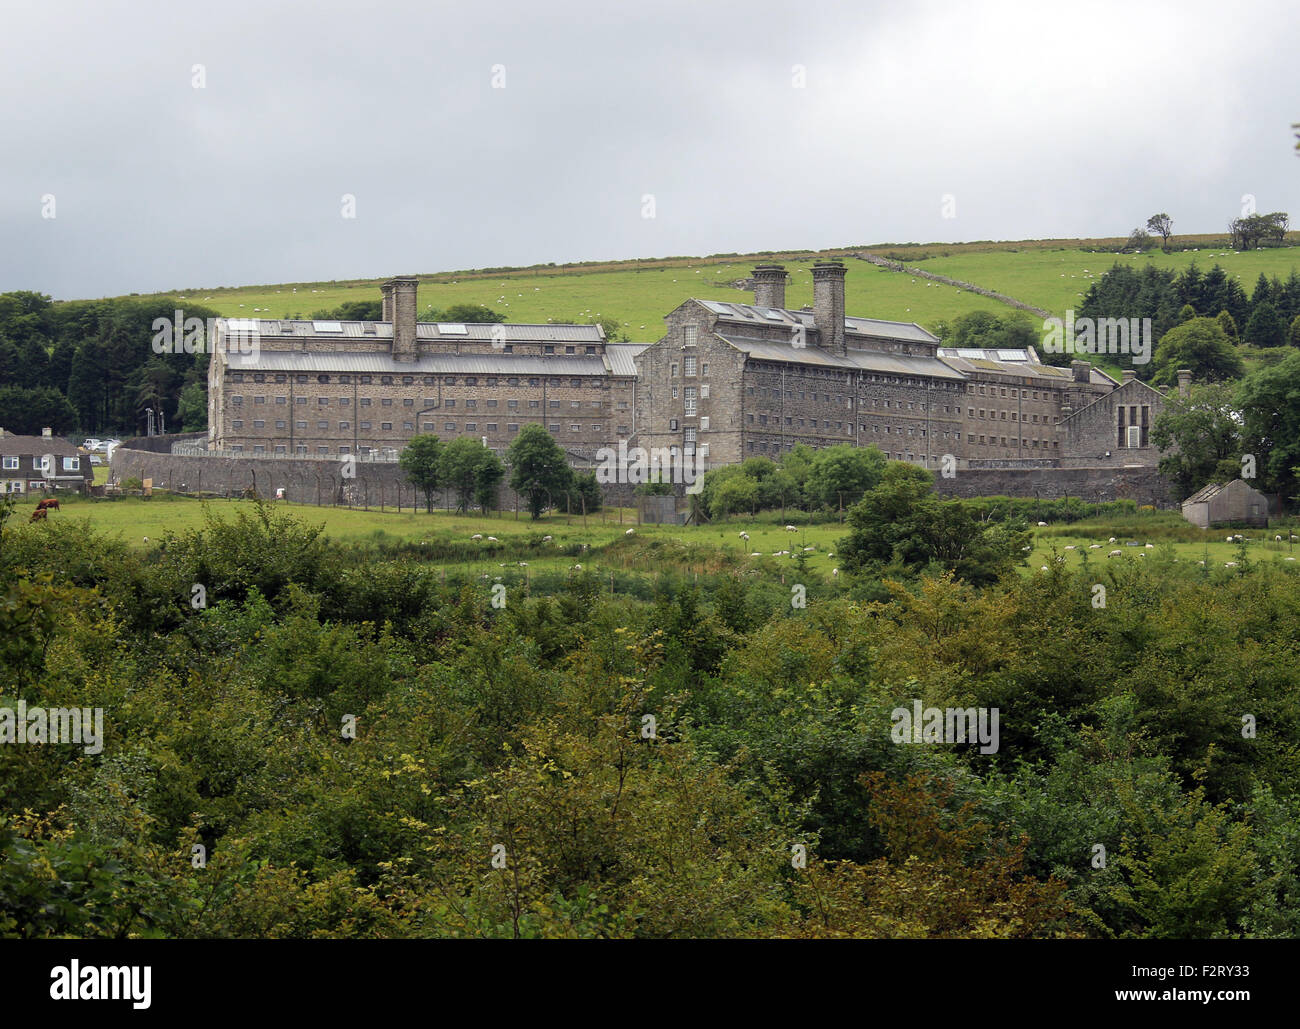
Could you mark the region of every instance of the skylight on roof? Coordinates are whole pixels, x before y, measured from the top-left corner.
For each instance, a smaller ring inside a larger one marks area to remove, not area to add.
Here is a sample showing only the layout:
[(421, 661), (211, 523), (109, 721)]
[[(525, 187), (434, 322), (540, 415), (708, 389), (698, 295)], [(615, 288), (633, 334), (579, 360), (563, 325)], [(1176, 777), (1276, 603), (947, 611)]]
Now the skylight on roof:
[(318, 333), (342, 333), (343, 329), (342, 324), (337, 321), (312, 321), (313, 330)]
[(438, 329), (441, 334), (464, 335), (468, 334), (466, 326), (461, 323), (437, 323)]

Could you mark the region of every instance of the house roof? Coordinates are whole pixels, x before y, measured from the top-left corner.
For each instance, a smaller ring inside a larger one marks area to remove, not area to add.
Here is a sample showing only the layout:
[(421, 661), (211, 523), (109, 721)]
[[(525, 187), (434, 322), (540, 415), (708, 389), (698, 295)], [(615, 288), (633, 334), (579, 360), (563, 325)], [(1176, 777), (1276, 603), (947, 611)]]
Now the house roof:
[(916, 355), (902, 355), (850, 348), (842, 355), (817, 346), (795, 347), (791, 341), (780, 342), (748, 338), (737, 334), (714, 332), (715, 336), (756, 360), (776, 361), (899, 375), (911, 375), (952, 380), (963, 380), (964, 376), (944, 362), (935, 358)]
[[(724, 320), (751, 325), (778, 326), (801, 325), (808, 329), (817, 329), (812, 311), (761, 307), (749, 304), (696, 299), (698, 303)], [(892, 340), (937, 344), (939, 339), (917, 324), (847, 316), (845, 322), (847, 335)]]
[(1184, 504), (1201, 503), (1207, 502), (1231, 487), (1243, 488), (1253, 493), (1260, 493), (1240, 479), (1235, 479), (1220, 483), (1210, 483), (1183, 501)]
[(12, 434), (7, 432), (0, 436), (0, 454), (8, 456), (32, 456), (49, 454), (71, 457), (81, 456), (78, 448), (63, 438)]

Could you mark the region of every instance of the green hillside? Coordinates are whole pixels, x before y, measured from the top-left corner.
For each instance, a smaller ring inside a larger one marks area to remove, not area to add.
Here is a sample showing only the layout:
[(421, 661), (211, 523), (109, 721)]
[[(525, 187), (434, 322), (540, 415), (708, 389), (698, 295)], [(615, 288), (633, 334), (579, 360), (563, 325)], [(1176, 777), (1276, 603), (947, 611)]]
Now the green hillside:
[[(1003, 303), (965, 290), (870, 265), (854, 257), (863, 252), (899, 260), (925, 271), (965, 281), (1058, 314), (1078, 303), (1092, 281), (1117, 262), (1148, 263), (1178, 271), (1195, 261), (1206, 270), (1218, 261), (1250, 291), (1259, 273), (1284, 277), (1300, 263), (1298, 246), (1235, 253), (1210, 235), (1199, 249), (1129, 255), (1114, 254), (1118, 240), (1060, 240), (965, 244), (875, 245), (815, 253), (730, 255), (422, 274), (419, 301), (422, 310), (461, 304), (483, 305), (503, 314), (512, 322), (616, 318), (635, 342), (652, 342), (660, 337), (663, 316), (689, 297), (743, 299), (747, 294), (734, 286), (758, 261), (779, 260), (792, 272), (786, 301), (792, 308), (812, 303), (811, 265), (819, 258), (835, 255), (846, 260), (849, 313), (931, 325), (972, 310), (1007, 310)], [(381, 279), (181, 290), (158, 295), (214, 309), (227, 316), (306, 317), (348, 301), (378, 298)]]

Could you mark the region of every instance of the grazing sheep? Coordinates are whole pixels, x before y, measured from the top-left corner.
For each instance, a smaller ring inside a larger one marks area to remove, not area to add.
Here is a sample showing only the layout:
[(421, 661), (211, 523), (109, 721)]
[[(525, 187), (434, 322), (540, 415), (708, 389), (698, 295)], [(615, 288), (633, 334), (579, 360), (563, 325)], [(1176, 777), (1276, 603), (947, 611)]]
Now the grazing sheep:
[(1234, 542), (1234, 537), (1230, 536), (1225, 539), (1225, 543), (1230, 543)]
[(474, 534), (471, 538), (471, 540), (476, 541), (482, 540), (482, 534)]
[(1110, 551), (1107, 557), (1115, 557), (1122, 556), (1122, 550), (1117, 550)]
[(792, 525), (786, 525), (785, 528), (787, 532), (794, 532), (798, 531), (796, 526)]
[(839, 572), (839, 570), (837, 566), (836, 568), (832, 569), (832, 575), (834, 576), (838, 576)]
[(752, 557), (762, 556), (760, 552), (753, 552), (749, 555)]
[(1279, 535), (1275, 535), (1275, 542), (1281, 542), (1283, 538)]
[(1040, 521), (1036, 524), (1040, 527), (1045, 527), (1049, 524), (1044, 521)]
[(745, 541), (749, 541), (749, 534), (745, 532), (739, 533), (739, 538)]
[(582, 570), (582, 565), (580, 564), (574, 564), (576, 565), (572, 566), (572, 570)]
[(635, 532), (635, 530), (630, 528), (629, 529), (625, 531), (625, 536), (633, 535)]
[(1102, 545), (1098, 544), (1094, 544), (1089, 546), (1089, 549), (1101, 549)]
[(1049, 570), (1048, 566), (1044, 565), (1043, 567), (1042, 565), (1040, 570), (1045, 572)]
[(1237, 562), (1225, 562), (1225, 567), (1231, 568), (1232, 567), (1237, 567)]
[(1117, 539), (1114, 537), (1110, 537), (1108, 541), (1111, 545), (1117, 542)]
[(1067, 545), (1063, 548), (1066, 550), (1073, 550), (1077, 549), (1076, 545)]
[(547, 535), (543, 537), (543, 542), (551, 542), (553, 538), (551, 535)]
[(1154, 549), (1154, 545), (1148, 543), (1146, 544), (1145, 545), (1145, 549)]
[(496, 537), (492, 536), (488, 536), (487, 539), (492, 542), (499, 542), (499, 541)]

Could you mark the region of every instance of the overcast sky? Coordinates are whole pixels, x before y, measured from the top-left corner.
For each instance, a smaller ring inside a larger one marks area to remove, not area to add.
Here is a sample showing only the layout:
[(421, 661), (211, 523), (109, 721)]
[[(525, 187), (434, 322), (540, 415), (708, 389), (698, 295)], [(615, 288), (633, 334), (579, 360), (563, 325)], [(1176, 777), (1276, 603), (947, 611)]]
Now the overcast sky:
[[(67, 298), (186, 288), (422, 273), (484, 266), (916, 241), (1122, 235), (1158, 210), (1172, 214), (1176, 232), (1222, 231), (1250, 194), (1261, 212), (1288, 210), (1300, 222), (1300, 169), (1289, 124), (1300, 120), (1296, 65), (1300, 12), (1288, 2), (950, 3), (744, 1), (456, 2), (82, 2), (4, 3), (0, 21), (0, 290), (33, 289)], [(344, 195), (355, 197), (355, 217), (346, 217)]]

